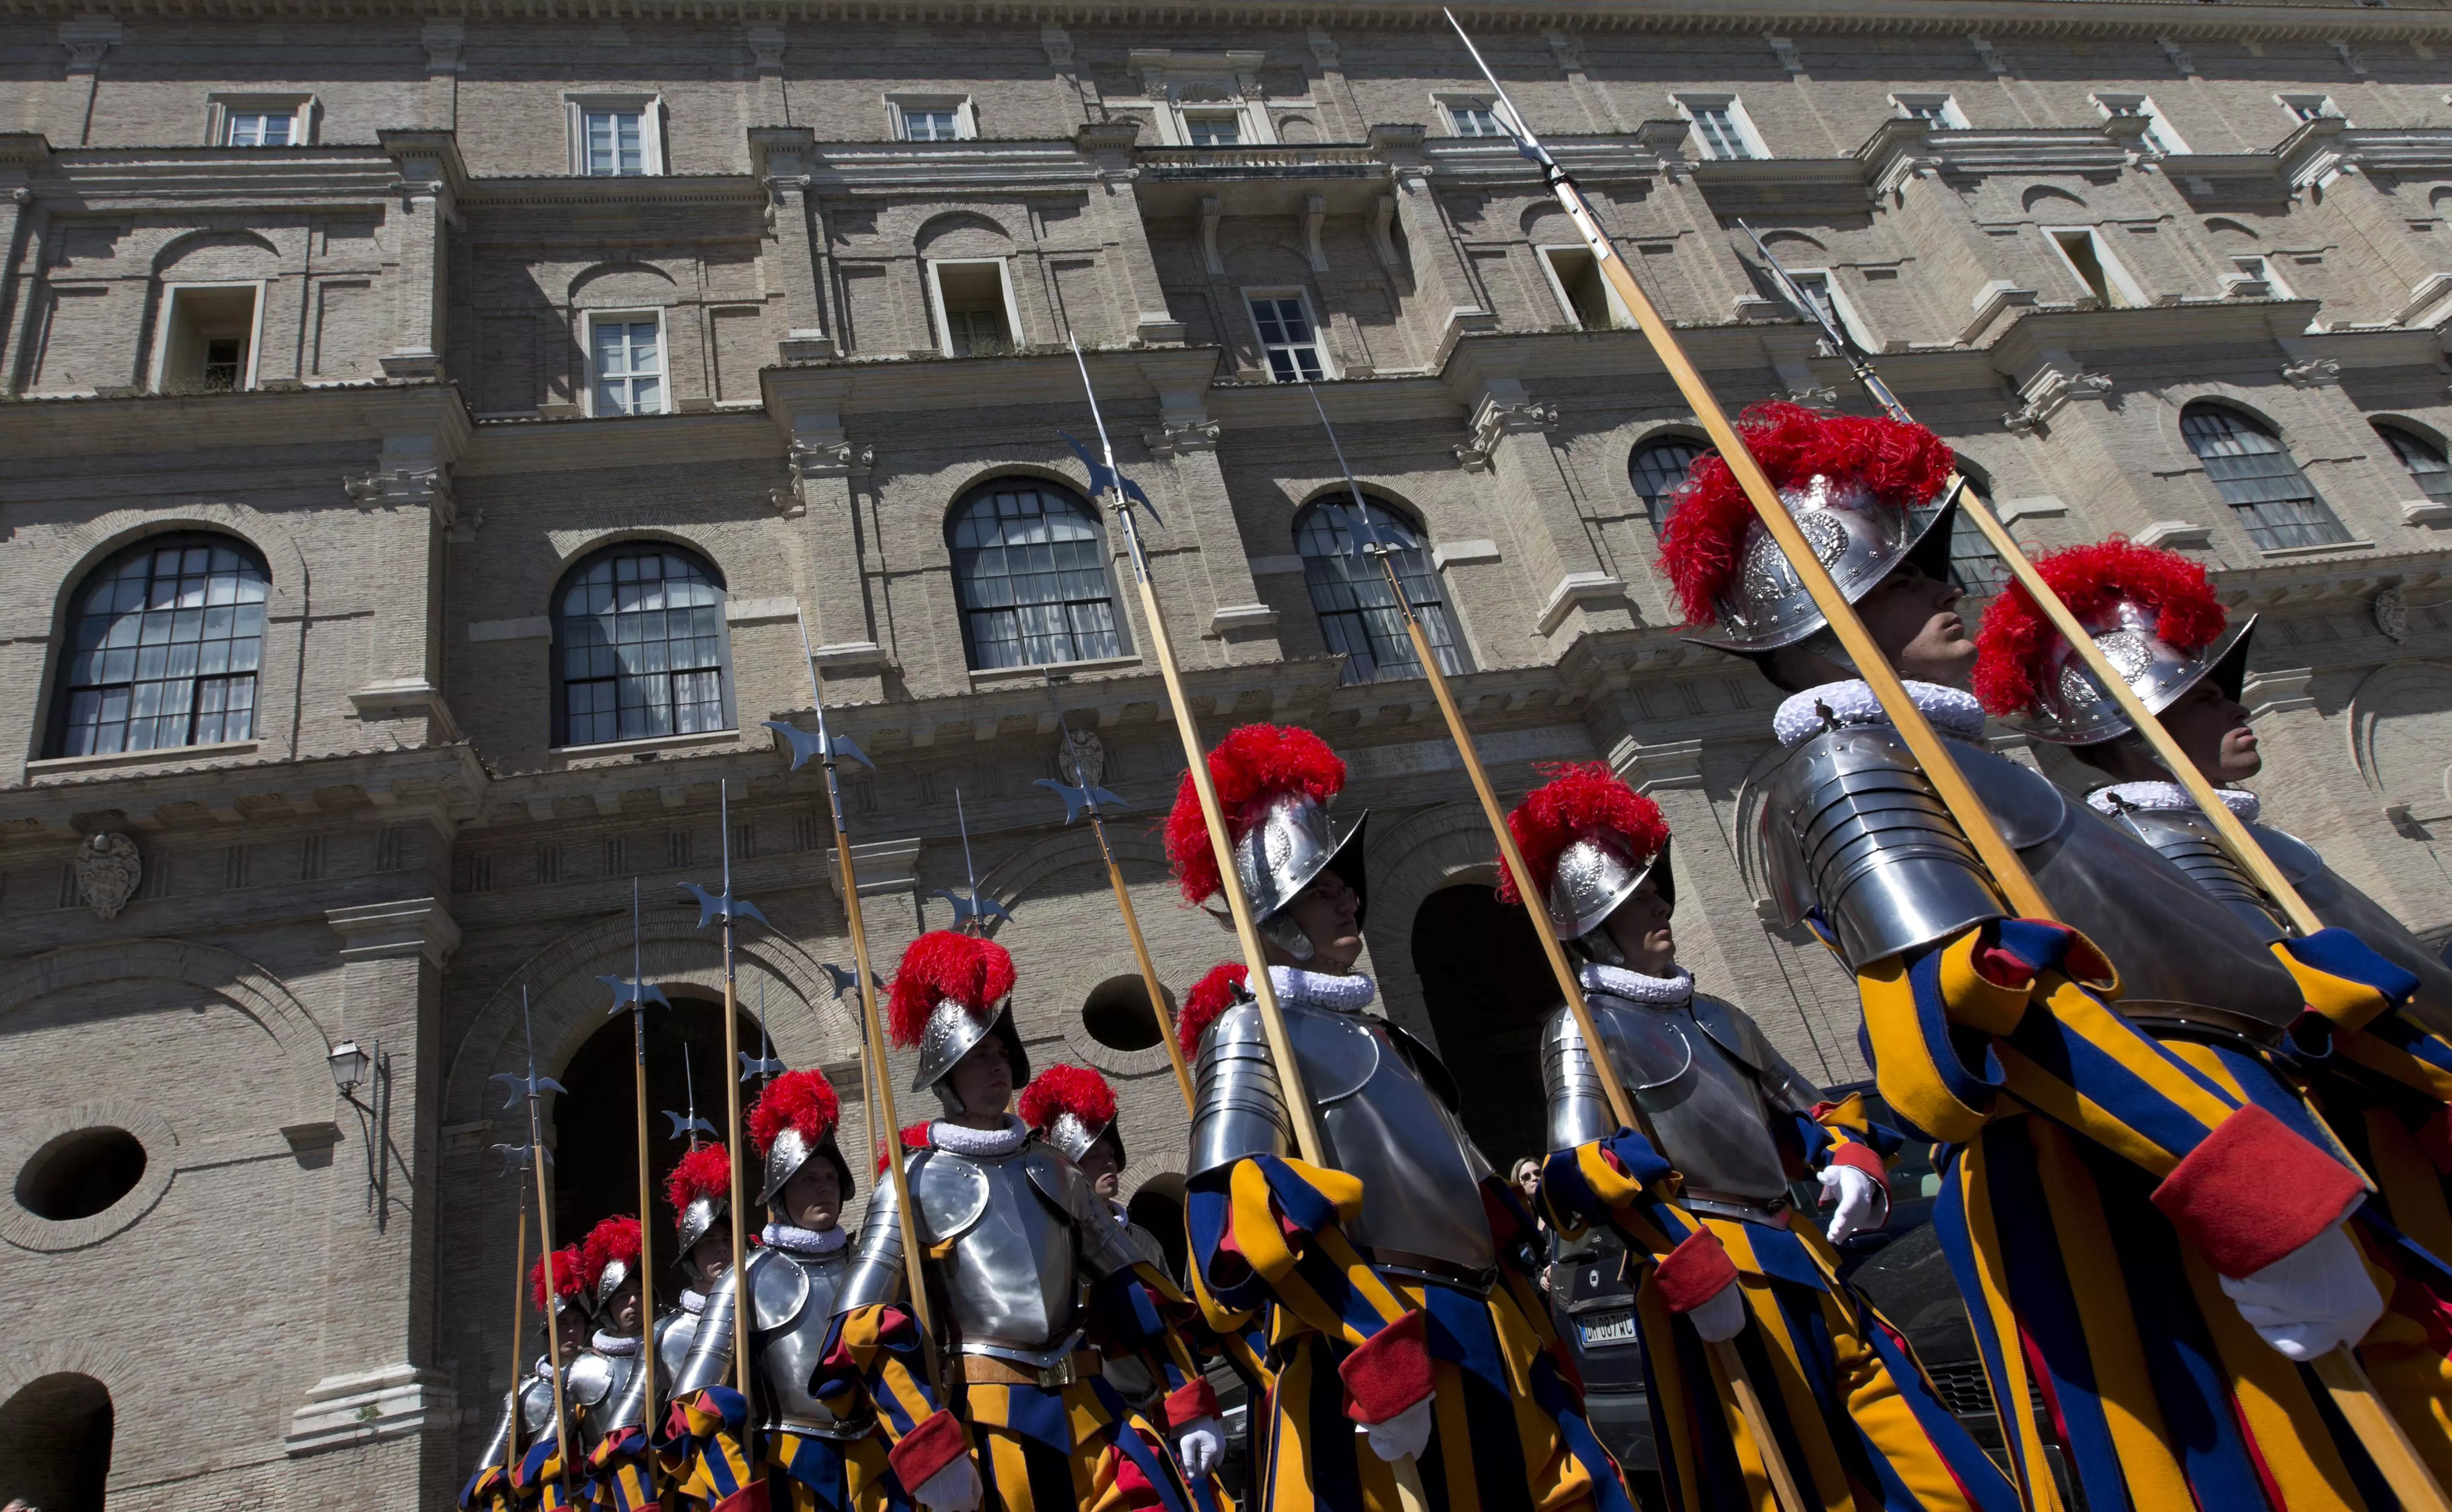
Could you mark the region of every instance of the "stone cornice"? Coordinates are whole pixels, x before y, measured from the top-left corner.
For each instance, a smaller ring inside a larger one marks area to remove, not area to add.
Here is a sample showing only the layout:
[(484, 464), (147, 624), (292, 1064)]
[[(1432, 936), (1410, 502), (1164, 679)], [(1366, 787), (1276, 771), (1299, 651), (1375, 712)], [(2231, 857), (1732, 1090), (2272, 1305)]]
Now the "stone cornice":
[(386, 437), (422, 434), (434, 436), (438, 457), (458, 457), (471, 438), (472, 422), (459, 388), (448, 383), (384, 382), (291, 389), (263, 388), (232, 393), (17, 400), (0, 403), (0, 452), (10, 463), (0, 477), (0, 497), (38, 469), (21, 465), (30, 458), (193, 454), (244, 446), (284, 447), (342, 439), (379, 441)]
[(157, 773), (109, 772), (43, 778), (30, 785), (0, 790), (0, 841), (61, 841), (80, 834), (79, 816), (108, 815), (140, 832), (190, 827), (245, 826), (276, 818), (298, 823), (370, 809), (405, 820), (412, 816), (442, 828), (472, 816), (490, 779), (472, 747), (465, 744), (296, 758), (255, 756)]

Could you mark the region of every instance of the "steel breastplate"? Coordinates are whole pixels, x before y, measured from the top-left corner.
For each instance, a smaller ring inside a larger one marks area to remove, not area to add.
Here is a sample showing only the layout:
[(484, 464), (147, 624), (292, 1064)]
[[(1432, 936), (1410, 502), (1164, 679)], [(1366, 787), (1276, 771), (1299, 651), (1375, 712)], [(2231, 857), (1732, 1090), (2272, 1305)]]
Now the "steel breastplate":
[(935, 1265), (948, 1303), (951, 1326), (959, 1341), (1038, 1351), (1064, 1343), (1074, 1327), (1078, 1303), (1074, 1222), (1059, 1205), (1060, 1177), (1053, 1166), (1059, 1157), (1032, 1142), (1012, 1155), (976, 1158), (935, 1148), (911, 1163), (913, 1193), (923, 1239), (932, 1249), (946, 1248)]
[(2211, 823), (2197, 810), (2154, 810), (2123, 807), (2113, 821), (2159, 853), (2208, 894), (2222, 901), (2268, 944), (2287, 933), (2283, 921), (2264, 893), (2223, 846)]
[(526, 1440), (532, 1443), (535, 1435), (549, 1430), (552, 1424), (554, 1408), (554, 1392), (551, 1381), (531, 1374), (520, 1389), (521, 1419)]
[(1496, 1262), (1479, 1190), (1484, 1163), (1449, 1106), (1438, 1096), (1381, 1019), (1293, 1003), (1284, 1008), (1289, 1035), (1315, 1107), (1326, 1161), (1363, 1182), (1363, 1211), (1346, 1229), (1357, 1246), (1432, 1257), (1471, 1272), (1485, 1270)]
[[(1722, 1045), (1686, 1006), (1647, 1005), (1594, 992), (1586, 996), (1618, 1077), (1653, 1125), (1663, 1154), (1684, 1175), (1689, 1187), (1767, 1204), (1785, 1196), (1789, 1180), (1754, 1069)], [(1583, 1132), (1594, 1114), (1607, 1121), (1609, 1110), (1579, 1030), (1563, 1006), (1552, 1017), (1544, 1046), (1545, 1081), (1550, 1085), (1552, 1149), (1566, 1149), (1600, 1134)], [(1561, 1144), (1561, 1134), (1583, 1136)]]
[(683, 1309), (675, 1308), (657, 1322), (657, 1353), (662, 1379), (668, 1382), (676, 1379), (695, 1339), (699, 1317)]
[(810, 1381), (821, 1363), (838, 1295), (850, 1271), (849, 1247), (823, 1256), (804, 1257), (777, 1249), (761, 1249), (752, 1263), (749, 1279), (758, 1333), (755, 1345), (764, 1400), (765, 1425), (838, 1438), (850, 1435), (829, 1407), (809, 1393)]
[(2418, 977), (2419, 986), (2403, 1013), (2429, 1033), (2452, 1035), (2452, 966), (2427, 948), (2394, 913), (2333, 872), (2315, 849), (2284, 832), (2252, 824), (2249, 829), (2324, 925), (2349, 930), (2377, 953)]

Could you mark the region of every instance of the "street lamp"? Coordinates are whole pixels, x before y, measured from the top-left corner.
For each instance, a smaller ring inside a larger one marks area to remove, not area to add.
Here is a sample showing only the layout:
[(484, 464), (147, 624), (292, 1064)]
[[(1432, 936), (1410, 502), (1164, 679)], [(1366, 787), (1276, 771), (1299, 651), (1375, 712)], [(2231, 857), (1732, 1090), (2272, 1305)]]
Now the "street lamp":
[(353, 1040), (345, 1040), (332, 1048), (326, 1059), (337, 1089), (346, 1099), (365, 1081), (371, 1060), (371, 1056)]

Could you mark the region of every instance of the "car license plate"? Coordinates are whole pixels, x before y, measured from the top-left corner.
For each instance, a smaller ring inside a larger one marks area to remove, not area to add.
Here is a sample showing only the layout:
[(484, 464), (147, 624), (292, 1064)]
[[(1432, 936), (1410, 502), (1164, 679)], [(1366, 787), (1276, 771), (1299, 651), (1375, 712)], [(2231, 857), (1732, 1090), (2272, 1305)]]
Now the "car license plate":
[(1633, 1342), (1637, 1338), (1636, 1324), (1631, 1310), (1597, 1314), (1588, 1319), (1576, 1320), (1584, 1346)]

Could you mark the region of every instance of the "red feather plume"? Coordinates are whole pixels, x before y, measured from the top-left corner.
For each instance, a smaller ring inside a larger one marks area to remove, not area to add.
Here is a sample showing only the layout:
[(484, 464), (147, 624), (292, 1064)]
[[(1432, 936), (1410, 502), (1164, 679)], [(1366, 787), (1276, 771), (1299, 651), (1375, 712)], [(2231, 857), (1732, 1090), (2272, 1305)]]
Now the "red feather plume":
[(785, 1128), (795, 1129), (811, 1146), (820, 1143), (837, 1128), (840, 1112), (838, 1095), (822, 1072), (813, 1069), (786, 1072), (769, 1083), (748, 1119), (751, 1135), (760, 1155), (765, 1155)]
[(668, 1174), (665, 1186), (666, 1200), (677, 1212), (702, 1197), (722, 1201), (729, 1198), (731, 1187), (731, 1168), (727, 1150), (722, 1143), (698, 1146), (683, 1155)]
[(903, 954), (890, 990), (889, 1032), (895, 1046), (905, 1049), (919, 1044), (928, 1019), (940, 1000), (952, 999), (979, 1019), (990, 1019), (993, 1007), (1012, 992), (1017, 978), (1010, 952), (993, 941), (951, 931), (933, 931), (915, 939)]
[[(906, 1126), (900, 1132), (900, 1142), (906, 1151), (927, 1149), (929, 1121), (924, 1119)], [(887, 1168), (890, 1151), (880, 1149), (875, 1163), (876, 1173), (881, 1177)]]
[(617, 1215), (601, 1220), (589, 1232), (582, 1245), (583, 1271), (586, 1287), (592, 1294), (608, 1266), (618, 1262), (623, 1264), (635, 1274), (643, 1250), (640, 1224), (638, 1218)]
[[(1317, 802), (1325, 802), (1343, 788), (1346, 765), (1318, 736), (1300, 727), (1251, 724), (1232, 730), (1208, 756), (1209, 770), (1221, 810), (1233, 827), (1241, 807), (1256, 795), (1298, 791)], [(1164, 828), (1165, 847), (1184, 898), (1196, 906), (1219, 892), (1221, 886), (1216, 857), (1191, 774), (1185, 772)], [(1229, 840), (1242, 837), (1238, 830)]]
[(1196, 1057), (1201, 1038), (1212, 1024), (1237, 1000), (1236, 992), (1248, 982), (1249, 970), (1242, 962), (1223, 962), (1212, 969), (1188, 991), (1176, 1025), (1180, 1047), (1186, 1057)]
[[(2070, 548), (2034, 560), (2038, 572), (2082, 623), (2090, 623), (2123, 599), (2136, 602), (2158, 611), (2157, 635), (2185, 653), (2197, 654), (2223, 632), (2228, 619), (2204, 566), (2183, 555), (2114, 538), (2102, 542)], [(1978, 636), (1979, 657), (1973, 676), (1973, 690), (1987, 712), (2004, 715), (2028, 710), (2037, 699), (2044, 660), (2061, 639), (2024, 587), (2013, 581), (1986, 613)]]
[[(1561, 853), (1575, 840), (1603, 831), (1617, 835), (1637, 858), (1655, 854), (1668, 838), (1668, 828), (1657, 802), (1633, 791), (1604, 762), (1553, 765), (1543, 769), (1552, 779), (1532, 793), (1508, 816), (1509, 829), (1535, 882), (1546, 891)], [(1502, 903), (1513, 905), (1522, 901), (1512, 874), (1503, 867), (1497, 896)]]
[[(1791, 403), (1770, 402), (1750, 406), (1739, 420), (1740, 435), (1775, 489), (1785, 490), (1820, 474), (1850, 478), (1893, 503), (1913, 506), (1938, 494), (1955, 464), (1948, 444), (1927, 428), (1885, 418), (1825, 415)], [(1669, 579), (1689, 624), (1707, 624), (1716, 619), (1714, 601), (1735, 572), (1755, 511), (1725, 461), (1714, 451), (1694, 462), (1662, 534), (1658, 564)]]
[(577, 1301), (584, 1296), (587, 1288), (582, 1273), (584, 1267), (581, 1245), (573, 1244), (541, 1257), (529, 1270), (530, 1293), (533, 1305), (541, 1313), (548, 1306), (547, 1267), (550, 1261), (554, 1293), (563, 1299)]
[(1092, 1069), (1058, 1063), (1046, 1068), (1026, 1086), (1019, 1098), (1018, 1112), (1025, 1124), (1043, 1134), (1059, 1115), (1069, 1111), (1087, 1128), (1096, 1129), (1113, 1124), (1118, 1108), (1114, 1090), (1100, 1073)]

